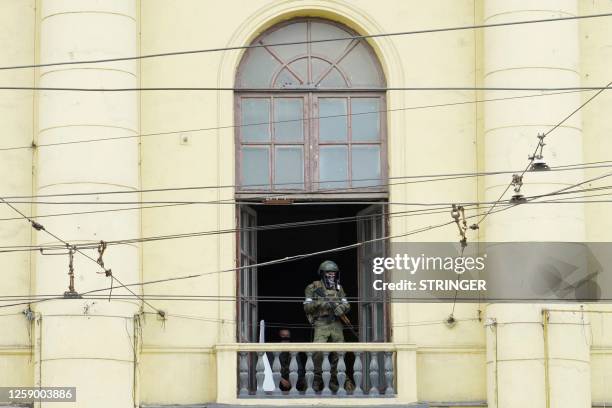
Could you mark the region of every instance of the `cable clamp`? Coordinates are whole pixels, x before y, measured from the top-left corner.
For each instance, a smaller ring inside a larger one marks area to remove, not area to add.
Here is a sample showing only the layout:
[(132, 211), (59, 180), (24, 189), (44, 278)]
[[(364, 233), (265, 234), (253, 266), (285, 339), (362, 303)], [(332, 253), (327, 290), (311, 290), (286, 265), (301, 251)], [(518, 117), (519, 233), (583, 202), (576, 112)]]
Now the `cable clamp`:
[(34, 229), (38, 231), (45, 230), (44, 226), (36, 221), (30, 220), (31, 224)]
[(28, 308), (24, 310), (23, 310), (22, 314), (23, 313), (27, 320), (31, 322), (32, 321), (36, 318), (35, 317), (34, 313), (30, 307), (28, 305)]
[(513, 174), (511, 183), (514, 187), (514, 191), (515, 193), (519, 193), (521, 188), (523, 184), (522, 179), (522, 175), (517, 174)]
[(68, 250), (69, 260), (69, 266), (68, 264), (69, 273), (68, 271), (69, 279), (68, 291), (64, 292), (64, 298), (74, 299), (82, 297), (76, 291), (74, 287), (74, 255), (77, 250), (77, 246), (66, 243), (66, 246)]
[[(99, 255), (97, 260), (96, 261), (104, 270), (104, 266), (103, 255), (106, 249), (107, 245), (105, 241), (101, 240), (97, 248), (98, 253)], [(108, 274), (105, 276), (109, 276)]]
[(463, 251), (467, 245), (467, 239), (466, 234), (467, 228), (467, 222), (465, 216), (465, 211), (463, 206), (459, 206), (453, 203), (451, 212), (451, 216), (458, 227), (459, 233), (461, 237), (459, 241), (462, 249), (462, 254), (463, 256)]
[(454, 220), (454, 221), (458, 223), (460, 215), (459, 210), (460, 207), (459, 207), (455, 204), (452, 205), (451, 216)]
[(546, 144), (544, 142), (545, 134), (538, 134), (537, 137), (539, 140), (534, 154), (529, 156), (528, 157), (531, 162), (530, 167), (529, 167), (531, 171), (546, 171), (551, 169), (544, 160), (543, 155), (543, 149)]

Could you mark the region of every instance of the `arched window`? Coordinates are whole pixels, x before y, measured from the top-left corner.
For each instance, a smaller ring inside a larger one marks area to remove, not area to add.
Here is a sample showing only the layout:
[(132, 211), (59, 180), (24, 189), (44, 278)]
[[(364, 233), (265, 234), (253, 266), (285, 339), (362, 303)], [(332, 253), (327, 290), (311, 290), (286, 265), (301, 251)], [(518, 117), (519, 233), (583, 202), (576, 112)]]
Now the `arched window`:
[[(294, 206), (290, 205), (252, 206), (242, 203), (238, 210), (238, 255), (237, 292), (239, 297), (237, 334), (239, 341), (257, 341), (258, 320), (298, 323), (304, 320), (302, 304), (292, 302), (281, 307), (257, 300), (257, 296), (301, 296), (322, 259), (308, 258), (290, 264), (292, 285), (286, 285), (286, 271), (271, 266), (248, 267), (255, 264), (287, 255), (337, 247), (356, 242), (368, 243), (358, 249), (330, 255), (343, 270), (344, 288), (353, 296), (370, 300), (359, 302), (352, 310), (352, 319), (360, 328), (358, 341), (385, 341), (388, 335), (385, 303), (380, 301), (385, 294), (372, 289), (371, 259), (386, 254), (384, 241), (377, 240), (387, 235), (384, 207), (388, 193), (387, 184), (385, 89), (384, 75), (372, 49), (364, 39), (352, 39), (356, 32), (333, 22), (312, 18), (288, 20), (271, 28), (259, 36), (245, 53), (239, 66), (235, 85), (236, 127), (236, 197), (257, 200), (267, 193), (290, 194), (296, 200), (343, 199), (350, 193), (350, 200), (332, 205)], [(358, 215), (357, 223), (319, 225), (300, 230), (298, 240), (291, 229), (258, 231), (252, 227)], [(295, 329), (296, 338), (307, 342), (306, 332)], [(288, 45), (271, 45), (280, 43), (300, 43)], [(339, 41), (316, 41), (345, 38)]]
[(296, 19), (275, 26), (258, 37), (252, 44), (261, 46), (248, 49), (240, 64), (236, 81), (236, 153), (238, 193), (281, 191), (295, 191), (310, 194), (337, 189), (349, 189), (355, 192), (386, 192), (385, 181), (387, 175), (386, 154), (384, 75), (372, 49), (365, 40), (361, 39), (268, 46), (270, 44), (301, 42), (350, 37), (357, 34), (347, 28), (329, 21), (317, 19)]

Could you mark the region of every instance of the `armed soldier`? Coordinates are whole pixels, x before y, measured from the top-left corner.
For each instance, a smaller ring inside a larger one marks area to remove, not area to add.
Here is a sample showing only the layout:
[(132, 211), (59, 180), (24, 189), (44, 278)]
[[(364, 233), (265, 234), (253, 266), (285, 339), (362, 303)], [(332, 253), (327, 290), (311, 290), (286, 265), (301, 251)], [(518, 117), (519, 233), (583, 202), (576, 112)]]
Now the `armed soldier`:
[[(328, 260), (319, 265), (319, 280), (313, 282), (306, 287), (305, 292), (304, 310), (309, 321), (314, 327), (314, 335), (313, 342), (344, 342), (343, 327), (342, 320), (347, 320), (346, 314), (350, 309), (345, 293), (339, 282), (339, 269), (335, 262)], [(321, 353), (315, 353), (314, 360), (315, 367), (314, 388), (320, 391), (322, 383), (321, 369), (322, 357)], [(338, 358), (336, 353), (331, 353), (330, 358), (332, 379), (331, 388), (337, 388), (337, 380), (336, 375)]]

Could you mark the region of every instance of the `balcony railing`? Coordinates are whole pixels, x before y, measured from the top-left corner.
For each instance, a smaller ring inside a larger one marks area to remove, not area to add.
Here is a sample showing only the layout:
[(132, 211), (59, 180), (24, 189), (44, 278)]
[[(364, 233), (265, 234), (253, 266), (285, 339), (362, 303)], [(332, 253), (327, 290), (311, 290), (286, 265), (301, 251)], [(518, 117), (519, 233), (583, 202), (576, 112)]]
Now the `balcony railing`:
[[(301, 399), (324, 398), (332, 405), (346, 404), (353, 400), (368, 398), (386, 399), (385, 404), (417, 402), (416, 385), (416, 346), (412, 344), (382, 343), (228, 343), (215, 345), (217, 403), (247, 405), (254, 399), (266, 399), (273, 405), (285, 405), (295, 398)], [(268, 357), (271, 368), (273, 385), (264, 390), (264, 357)]]
[[(304, 370), (299, 370), (302, 352), (292, 351), (274, 351), (270, 353), (260, 352), (253, 353), (239, 351), (239, 389), (238, 396), (243, 397), (291, 396), (322, 397), (358, 397), (367, 396), (371, 397), (394, 396), (394, 355), (393, 351), (375, 352), (367, 352), (357, 351), (350, 353), (343, 351), (304, 351), (305, 361)], [(264, 361), (268, 354), (274, 357), (271, 365), (274, 390), (270, 391), (264, 391)], [(285, 362), (286, 379), (291, 385), (281, 388), (282, 370), (281, 357)], [(255, 371), (255, 386), (250, 379), (249, 362), (256, 360)], [(351, 369), (347, 370), (347, 360), (351, 356), (353, 361)], [(298, 381), (302, 375), (304, 381), (302, 385), (298, 387)], [(315, 385), (315, 376), (320, 375), (319, 383)], [(364, 380), (364, 372), (367, 376)]]
[[(294, 398), (395, 398), (399, 400), (412, 400), (416, 387), (415, 377), (416, 355), (414, 346), (388, 343), (235, 343), (217, 346), (217, 355), (218, 379), (222, 377), (225, 387), (219, 390), (219, 400), (234, 400), (261, 398), (271, 399)], [(265, 357), (270, 362), (273, 386), (264, 391), (265, 369)], [(229, 395), (228, 383), (231, 373), (228, 363), (234, 365), (234, 398)]]

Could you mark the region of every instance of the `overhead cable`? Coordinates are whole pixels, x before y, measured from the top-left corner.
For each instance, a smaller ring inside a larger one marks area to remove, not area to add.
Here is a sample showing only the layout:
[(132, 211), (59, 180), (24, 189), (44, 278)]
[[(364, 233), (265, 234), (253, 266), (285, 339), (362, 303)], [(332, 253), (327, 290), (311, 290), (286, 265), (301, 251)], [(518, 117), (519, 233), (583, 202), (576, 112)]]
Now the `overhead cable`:
[[(521, 180), (522, 184), (522, 178), (526, 172), (530, 169), (537, 156), (538, 150), (542, 148), (544, 140), (550, 134), (561, 126), (574, 115), (577, 113), (598, 96), (606, 89), (608, 89), (612, 84), (611, 80), (607, 85), (589, 98), (542, 135), (538, 135), (538, 139), (539, 141), (534, 150), (533, 154), (529, 156), (529, 160), (527, 165), (517, 179)], [(477, 226), (481, 224), (487, 217), (491, 211), (495, 208), (496, 204), (494, 204), (476, 223)], [(506, 187), (499, 197), (497, 201), (499, 203), (513, 184), (512, 180)]]
[(425, 105), (385, 109), (351, 113), (308, 117), (297, 119), (290, 119), (242, 124), (235, 124), (220, 126), (178, 130), (160, 132), (146, 133), (122, 136), (90, 139), (76, 140), (40, 144), (32, 143), (24, 146), (0, 147), (0, 151), (5, 151), (27, 149), (37, 149), (43, 147), (49, 147), (76, 144), (128, 139), (175, 134), (193, 133), (238, 128), (245, 128), (256, 126), (297, 122), (302, 122), (311, 120), (364, 115), (379, 113), (387, 113), (403, 111), (427, 109), (462, 105), (530, 98), (550, 96), (572, 93), (585, 92), (581, 90), (579, 91), (570, 91), (546, 93), (507, 97), (493, 98)]
[[(58, 213), (54, 213), (39, 215), (30, 215), (29, 218), (34, 219), (90, 214), (109, 213), (124, 211), (152, 209), (191, 205), (190, 203), (180, 203), (178, 204), (172, 204), (146, 205), (132, 207), (98, 210)], [(584, 167), (576, 167), (582, 164), (576, 164), (551, 167), (552, 171), (576, 170), (611, 167), (609, 165), (596, 165), (604, 163), (612, 163), (612, 161), (601, 161), (597, 162), (583, 163)], [(199, 189), (235, 187), (233, 186), (199, 186), (180, 188), (166, 188), (139, 190), (137, 191), (146, 193), (151, 192), (176, 191)], [(463, 176), (470, 177), (475, 177), (491, 175), (514, 173), (516, 171), (501, 171), (497, 172), (461, 173), (456, 173), (458, 179)], [(64, 196), (76, 195), (132, 193), (134, 190), (128, 191), (95, 192), (87, 193), (68, 193)], [(450, 174), (442, 175), (416, 176), (409, 176), (391, 177), (391, 179), (401, 178), (424, 177), (434, 177), (452, 175)], [(57, 196), (52, 194), (50, 195), (26, 196), (19, 196), (5, 197), (8, 198), (50, 197)], [(6, 221), (21, 220), (23, 217), (10, 217), (6, 218), (0, 218), (0, 221)], [(430, 180), (436, 181), (441, 179)]]
[(606, 86), (583, 86), (565, 87), (561, 86), (545, 87), (515, 87), (511, 86), (499, 87), (452, 86), (428, 87), (395, 87), (349, 88), (315, 88), (311, 89), (297, 88), (261, 89), (257, 88), (249, 89), (229, 87), (143, 87), (121, 88), (88, 88), (66, 87), (14, 86), (0, 86), (0, 90), (14, 91), (79, 92), (144, 92), (167, 91), (210, 91), (253, 92), (255, 93), (267, 91), (272, 91), (281, 94), (287, 93), (292, 95), (297, 91), (305, 92), (310, 91), (318, 91), (328, 93), (332, 92), (336, 93), (340, 92), (349, 93), (383, 92), (394, 91), (410, 91), (414, 92), (421, 91), (538, 91), (542, 92), (565, 91), (590, 91), (610, 89), (610, 84)]
[(433, 33), (457, 31), (521, 25), (589, 19), (612, 16), (612, 13), (602, 13), (578, 16), (557, 17), (542, 19), (526, 20), (496, 23), (460, 26), (426, 29), (388, 33), (348, 36), (334, 38), (300, 41), (284, 42), (264, 44), (254, 44), (242, 46), (236, 46), (201, 49), (178, 51), (112, 58), (87, 60), (63, 61), (35, 64), (29, 64), (0, 67), (0, 70), (7, 70), (45, 67), (67, 65), (90, 64), (147, 59), (172, 56), (194, 54), (209, 53), (267, 47), (333, 42), (351, 40), (368, 39), (384, 37), (402, 36)]
[[(31, 219), (5, 199), (0, 196), (0, 200), (6, 204), (21, 216), (25, 220), (30, 223), (35, 230), (44, 232), (65, 245), (66, 248), (70, 248), (71, 253), (78, 253), (100, 266), (96, 260), (50, 231), (46, 229), (43, 225)], [(111, 283), (114, 279), (120, 285), (125, 288), (136, 297), (140, 297), (129, 288), (124, 286), (122, 282), (112, 274), (109, 274), (109, 270), (103, 270), (107, 277), (111, 276)], [(74, 290), (73, 285), (72, 270), (70, 272), (71, 279), (70, 280), (70, 292), (76, 293)], [(159, 310), (143, 299), (141, 299), (142, 302), (154, 310), (159, 312)], [(72, 258), (71, 256), (70, 267), (72, 268)]]
[[(31, 195), (3, 196), (8, 200), (31, 198), (43, 198), (102, 195), (151, 193), (202, 190), (237, 189), (244, 186), (237, 184), (190, 186), (180, 187), (166, 187), (143, 189), (77, 192)], [(386, 179), (391, 180), (402, 180), (425, 179), (402, 183), (385, 183), (373, 184), (381, 179), (367, 178), (354, 179), (353, 181), (366, 182), (372, 182), (371, 188), (375, 188), (406, 184), (431, 182), (452, 180), (462, 178), (476, 177), (516, 173), (518, 170), (502, 170), (486, 172), (467, 172), (435, 174), (391, 176)], [(571, 171), (587, 169), (604, 168), (612, 167), (612, 160), (604, 161), (569, 164), (550, 167), (550, 171)], [(363, 186), (357, 187), (346, 187), (325, 189), (314, 192), (314, 194), (334, 194), (351, 193), (355, 190), (363, 190)], [(286, 190), (288, 191), (276, 190), (266, 194), (291, 195), (312, 194), (313, 192)], [(349, 182), (349, 179), (336, 179), (317, 183), (316, 184)], [(269, 184), (250, 184), (246, 187), (252, 188), (269, 186)], [(275, 183), (274, 186), (295, 185), (294, 181), (284, 183)], [(251, 194), (247, 189), (241, 193)]]
[[(423, 227), (400, 234), (386, 236), (363, 241), (357, 243), (325, 250), (296, 255), (248, 265), (188, 275), (154, 280), (136, 283), (127, 284), (123, 284), (119, 287), (114, 288), (110, 287), (92, 290), (82, 293), (83, 296), (93, 293), (97, 293), (107, 291), (124, 287), (129, 290), (128, 286), (141, 286), (190, 279), (216, 274), (239, 271), (241, 270), (272, 265), (290, 262), (324, 254), (346, 251), (370, 243), (400, 238), (425, 232), (444, 227), (455, 223), (454, 220), (438, 224)], [(34, 303), (38, 303), (61, 298), (44, 298), (26, 302), (21, 302), (3, 305), (0, 305), (0, 308), (10, 307)], [(608, 173), (556, 191), (561, 192), (566, 191), (576, 186), (580, 186), (593, 180), (609, 177), (612, 173)], [(505, 206), (492, 211), (489, 214), (505, 211), (519, 204), (501, 204)], [(467, 219), (478, 217), (478, 215), (464, 217)], [(547, 195), (542, 195), (531, 199), (534, 200)], [(548, 193), (548, 195), (555, 194), (555, 191)]]
[[(213, 200), (203, 201), (199, 200), (181, 201), (163, 201), (159, 200), (153, 201), (42, 201), (18, 200), (4, 201), (13, 204), (61, 205), (119, 205), (142, 204), (191, 204), (214, 205), (246, 205), (263, 207), (279, 204), (271, 204), (266, 201), (266, 196), (249, 199), (236, 200), (233, 198), (222, 200)], [(452, 201), (430, 202), (413, 202), (385, 201), (373, 199), (366, 201), (361, 200), (355, 201), (349, 199), (345, 200), (334, 199), (334, 200), (319, 200), (292, 202), (285, 205), (295, 206), (318, 206), (341, 205), (373, 205), (386, 206), (386, 205), (431, 207), (432, 206), (452, 206), (453, 204), (467, 206), (496, 205), (500, 203), (500, 200), (490, 201)], [(549, 196), (554, 193), (530, 196), (533, 198), (537, 198)]]

